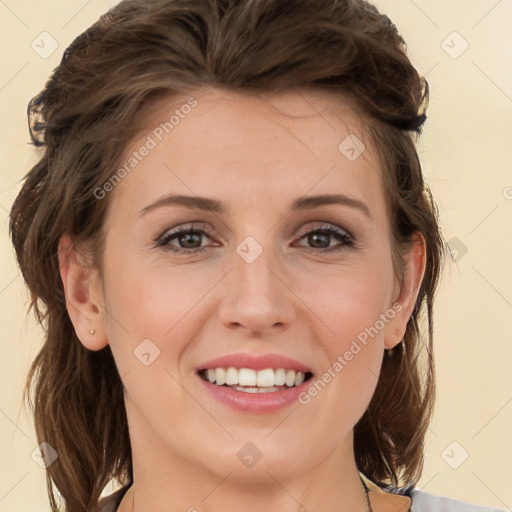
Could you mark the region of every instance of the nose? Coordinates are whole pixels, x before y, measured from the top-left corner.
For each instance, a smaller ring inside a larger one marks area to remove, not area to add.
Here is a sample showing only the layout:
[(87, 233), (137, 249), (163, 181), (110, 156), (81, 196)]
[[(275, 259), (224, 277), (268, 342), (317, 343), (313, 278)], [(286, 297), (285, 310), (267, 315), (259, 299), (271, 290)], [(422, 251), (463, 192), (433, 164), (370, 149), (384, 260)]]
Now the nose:
[(240, 252), (233, 251), (231, 271), (225, 277), (222, 287), (222, 294), (219, 306), (219, 316), (222, 323), (230, 329), (236, 329), (246, 334), (261, 337), (285, 330), (292, 325), (296, 314), (297, 298), (293, 291), (283, 264), (279, 262), (271, 249), (261, 247), (261, 253), (253, 260), (244, 256), (243, 247), (239, 247)]

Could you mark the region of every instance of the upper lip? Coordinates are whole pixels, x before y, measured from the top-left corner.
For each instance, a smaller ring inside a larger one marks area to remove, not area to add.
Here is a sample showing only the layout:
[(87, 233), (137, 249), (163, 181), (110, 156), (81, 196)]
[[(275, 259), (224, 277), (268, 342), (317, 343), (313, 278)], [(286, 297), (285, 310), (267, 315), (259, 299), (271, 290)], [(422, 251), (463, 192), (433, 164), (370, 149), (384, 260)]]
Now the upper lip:
[(257, 370), (262, 370), (268, 368), (278, 369), (281, 368), (291, 370), (299, 371), (304, 373), (308, 372), (312, 373), (311, 369), (305, 364), (283, 355), (269, 353), (255, 356), (247, 353), (235, 353), (207, 361), (198, 367), (198, 371), (208, 369), (233, 367), (238, 369), (243, 368), (247, 368)]

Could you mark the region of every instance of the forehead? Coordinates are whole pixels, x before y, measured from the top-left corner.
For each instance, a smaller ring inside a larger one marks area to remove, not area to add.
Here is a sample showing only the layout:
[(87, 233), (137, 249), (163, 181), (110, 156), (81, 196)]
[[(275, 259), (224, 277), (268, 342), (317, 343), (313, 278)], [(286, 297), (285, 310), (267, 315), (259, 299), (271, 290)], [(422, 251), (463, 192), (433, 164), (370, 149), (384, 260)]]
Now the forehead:
[(209, 88), (196, 94), (161, 99), (145, 109), (141, 133), (127, 147), (122, 163), (129, 171), (109, 199), (126, 210), (141, 209), (149, 202), (166, 193), (182, 193), (221, 198), (228, 204), (278, 206), (288, 196), (287, 203), (298, 196), (337, 192), (355, 195), (378, 208), (383, 203), (380, 165), (364, 129), (360, 112), (350, 100), (328, 92), (311, 89), (295, 89), (277, 93), (250, 93), (214, 88)]

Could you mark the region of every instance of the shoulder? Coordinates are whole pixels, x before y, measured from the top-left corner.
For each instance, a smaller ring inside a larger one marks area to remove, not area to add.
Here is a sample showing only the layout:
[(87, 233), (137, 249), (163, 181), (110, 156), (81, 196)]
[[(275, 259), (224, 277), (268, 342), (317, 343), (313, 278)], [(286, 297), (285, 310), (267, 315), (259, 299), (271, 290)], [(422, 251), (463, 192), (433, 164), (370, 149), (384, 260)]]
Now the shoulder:
[(387, 486), (383, 485), (378, 486), (370, 481), (374, 489), (388, 493), (410, 497), (411, 503), (411, 507), (409, 512), (512, 512), (505, 509), (472, 504), (464, 501), (448, 497), (436, 495), (417, 489), (412, 484), (402, 487)]
[(471, 504), (463, 501), (447, 497), (434, 495), (427, 492), (414, 489), (410, 490), (410, 496), (412, 503), (411, 512), (495, 512), (508, 512), (504, 509), (501, 509), (478, 505)]

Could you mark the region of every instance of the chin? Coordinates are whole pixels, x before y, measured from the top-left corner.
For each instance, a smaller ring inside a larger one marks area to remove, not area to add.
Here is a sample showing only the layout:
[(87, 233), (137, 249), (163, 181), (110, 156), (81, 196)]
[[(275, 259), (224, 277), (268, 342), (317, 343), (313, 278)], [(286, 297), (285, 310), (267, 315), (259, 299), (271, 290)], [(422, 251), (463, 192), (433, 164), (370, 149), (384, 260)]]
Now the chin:
[(208, 472), (216, 474), (222, 479), (229, 475), (229, 481), (244, 483), (275, 484), (276, 480), (281, 481), (294, 478), (314, 467), (327, 457), (331, 451), (326, 447), (324, 455), (317, 447), (310, 453), (301, 446), (300, 442), (286, 443), (281, 443), (282, 439), (266, 439), (260, 432), (259, 438), (252, 441), (248, 441), (251, 437), (246, 433), (243, 440), (237, 439), (231, 439), (222, 443), (222, 449), (216, 449), (220, 445), (212, 443), (208, 449), (197, 451), (197, 446), (195, 461)]

